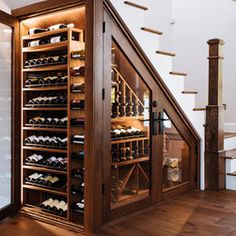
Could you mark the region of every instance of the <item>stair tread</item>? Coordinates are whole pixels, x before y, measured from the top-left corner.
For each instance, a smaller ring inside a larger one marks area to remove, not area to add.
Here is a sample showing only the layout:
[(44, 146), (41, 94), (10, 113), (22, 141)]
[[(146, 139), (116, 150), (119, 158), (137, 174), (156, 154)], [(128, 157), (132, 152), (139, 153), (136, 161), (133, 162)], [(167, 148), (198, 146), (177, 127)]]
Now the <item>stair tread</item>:
[(232, 176), (236, 176), (236, 171), (229, 173), (226, 174)]
[(162, 35), (164, 33), (162, 32), (151, 28), (145, 27), (141, 27), (141, 30), (152, 33), (159, 35)]
[(125, 4), (131, 6), (144, 10), (148, 10), (148, 8), (142, 5), (140, 5), (130, 1), (124, 1)]
[(177, 55), (175, 53), (164, 51), (159, 50), (157, 51), (156, 52), (156, 53), (164, 55), (169, 56), (175, 57)]
[(198, 92), (196, 91), (182, 91), (182, 94), (198, 94)]
[(236, 149), (231, 149), (233, 150), (226, 151), (225, 158), (228, 159), (236, 159)]
[(206, 108), (193, 108), (193, 111), (206, 111)]
[(168, 73), (172, 75), (187, 76), (187, 73), (180, 72), (173, 71), (171, 72)]
[(224, 137), (225, 139), (229, 138), (236, 137), (236, 133), (232, 133), (226, 132), (224, 133)]

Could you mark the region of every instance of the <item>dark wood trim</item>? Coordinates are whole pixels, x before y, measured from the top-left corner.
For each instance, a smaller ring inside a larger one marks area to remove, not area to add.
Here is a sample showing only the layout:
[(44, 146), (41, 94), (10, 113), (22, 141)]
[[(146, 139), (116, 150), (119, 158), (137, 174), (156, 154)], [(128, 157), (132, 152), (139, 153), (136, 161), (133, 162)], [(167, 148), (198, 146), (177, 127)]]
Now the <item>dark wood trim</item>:
[(140, 5), (130, 1), (124, 1), (124, 4), (137, 8), (145, 11), (149, 9), (148, 8), (144, 6)]
[(66, 0), (68, 1), (60, 0), (54, 0), (52, 1), (49, 0), (45, 1), (29, 5), (25, 6), (26, 7), (19, 8), (12, 10), (11, 14), (15, 17), (17, 17), (21, 19), (25, 19), (25, 18), (52, 12), (57, 11), (63, 9), (69, 8), (84, 4), (86, 0)]
[(206, 114), (205, 137), (205, 164), (206, 188), (210, 190), (216, 190), (225, 189), (226, 182), (225, 167), (224, 135), (224, 121), (223, 119), (224, 107), (222, 103), (222, 69), (223, 47), (224, 43), (223, 40), (215, 39), (208, 41), (209, 47), (209, 85), (208, 104)]
[(102, 112), (103, 104), (102, 96), (103, 82), (103, 34), (102, 36), (103, 28), (103, 1), (92, 0), (90, 1), (86, 1), (86, 29), (87, 29), (85, 38), (86, 46), (86, 72), (85, 94), (90, 95), (86, 97), (85, 118), (87, 121), (85, 129), (85, 137), (90, 137), (85, 139), (85, 204), (86, 206), (84, 218), (86, 235), (90, 235), (101, 227), (102, 223), (102, 158), (103, 154), (102, 150), (103, 144), (103, 116)]
[(193, 111), (206, 111), (206, 108), (194, 108)]

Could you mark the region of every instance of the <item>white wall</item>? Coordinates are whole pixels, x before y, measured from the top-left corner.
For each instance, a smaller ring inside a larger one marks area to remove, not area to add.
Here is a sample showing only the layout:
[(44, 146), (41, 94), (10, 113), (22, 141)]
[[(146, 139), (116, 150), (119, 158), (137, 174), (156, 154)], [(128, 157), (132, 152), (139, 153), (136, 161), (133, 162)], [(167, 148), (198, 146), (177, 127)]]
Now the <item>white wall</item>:
[(207, 104), (208, 84), (208, 62), (207, 58), (208, 54), (208, 49), (207, 40), (214, 38), (222, 38), (226, 43), (224, 47), (224, 57), (223, 70), (224, 74), (223, 79), (224, 83), (223, 88), (224, 97), (223, 102), (227, 104), (227, 110), (225, 113), (225, 123), (236, 123), (236, 114), (234, 111), (236, 84), (236, 34), (235, 30), (236, 20), (236, 3), (231, 0), (173, 0), (173, 16), (176, 22), (172, 29), (172, 45), (173, 51), (177, 53), (177, 57), (174, 60), (174, 69), (187, 72), (188, 76), (185, 80), (185, 85), (186, 89), (195, 89), (199, 91), (199, 95), (197, 97), (197, 107), (203, 107)]

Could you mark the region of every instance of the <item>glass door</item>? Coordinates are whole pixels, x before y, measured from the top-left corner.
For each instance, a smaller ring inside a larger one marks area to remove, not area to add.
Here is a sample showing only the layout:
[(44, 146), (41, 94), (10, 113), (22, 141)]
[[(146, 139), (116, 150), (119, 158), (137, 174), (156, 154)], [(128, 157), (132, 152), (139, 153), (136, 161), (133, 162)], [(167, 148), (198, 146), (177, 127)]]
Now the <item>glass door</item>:
[(128, 61), (124, 54), (115, 42), (112, 43), (112, 62), (111, 85), (111, 168), (111, 210), (140, 200), (150, 196), (150, 181), (151, 175), (150, 160), (150, 113), (151, 91)]
[(18, 126), (19, 126), (20, 115), (15, 112), (20, 107), (19, 103), (20, 97), (16, 94), (19, 93), (19, 82), (15, 82), (17, 66), (15, 66), (15, 46), (19, 45), (17, 36), (19, 24), (15, 19), (6, 13), (0, 12), (0, 72), (1, 76), (0, 81), (0, 140), (0, 157), (1, 161), (0, 170), (0, 220), (12, 213), (16, 210), (19, 203), (19, 197), (20, 193), (19, 188), (19, 171), (20, 167), (19, 158), (19, 145), (20, 135)]

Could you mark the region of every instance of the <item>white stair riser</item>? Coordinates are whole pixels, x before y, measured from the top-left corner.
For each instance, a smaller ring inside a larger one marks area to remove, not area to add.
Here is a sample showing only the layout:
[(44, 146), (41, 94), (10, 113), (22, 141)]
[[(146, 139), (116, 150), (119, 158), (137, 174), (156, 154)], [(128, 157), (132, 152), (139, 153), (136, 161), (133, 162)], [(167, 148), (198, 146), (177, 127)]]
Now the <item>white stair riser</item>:
[(228, 138), (224, 139), (224, 149), (227, 150), (235, 149), (236, 147), (236, 137), (231, 137), (233, 138)]
[(232, 176), (226, 175), (226, 189), (231, 190), (236, 190), (236, 176)]
[(236, 171), (236, 159), (226, 159), (226, 173), (231, 173), (235, 171)]

